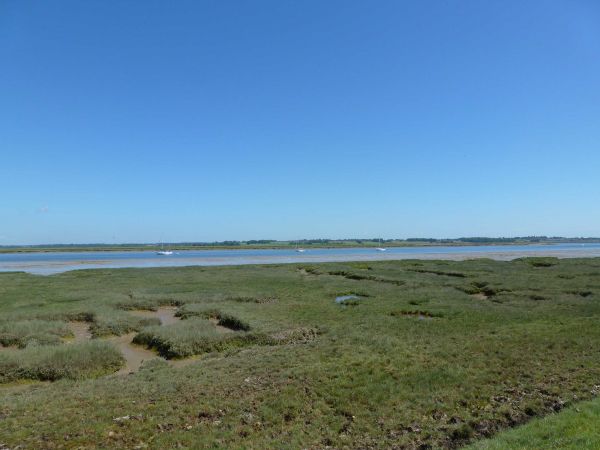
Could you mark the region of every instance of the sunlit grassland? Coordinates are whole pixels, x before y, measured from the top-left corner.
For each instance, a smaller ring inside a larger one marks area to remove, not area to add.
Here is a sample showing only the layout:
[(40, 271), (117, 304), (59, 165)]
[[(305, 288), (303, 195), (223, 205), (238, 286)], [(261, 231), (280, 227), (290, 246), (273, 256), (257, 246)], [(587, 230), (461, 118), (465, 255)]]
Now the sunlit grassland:
[(600, 399), (578, 403), (558, 413), (543, 417), (534, 419), (530, 422), (517, 428), (505, 431), (490, 439), (481, 440), (469, 447), (469, 450), (523, 450), (546, 449), (579, 450), (595, 450), (600, 448), (600, 409)]
[[(0, 390), (0, 444), (30, 448), (93, 446), (127, 448), (143, 445), (158, 449), (174, 446), (228, 448), (419, 448), (455, 448), (594, 397), (600, 374), (600, 301), (600, 259), (553, 260), (540, 258), (507, 262), (477, 260), (460, 262), (416, 261), (232, 267), (96, 270), (70, 272), (47, 277), (18, 274), (0, 274), (0, 328), (33, 320), (48, 322), (37, 340), (64, 334), (61, 323), (79, 319), (88, 322), (95, 337), (137, 331), (136, 340), (170, 357), (200, 355), (194, 363), (180, 369), (155, 360), (133, 375), (93, 378), (101, 373), (82, 374), (44, 385), (5, 384)], [(156, 321), (132, 315), (131, 309), (154, 309), (161, 305), (177, 306), (182, 322), (158, 328)], [(23, 327), (23, 351), (63, 348), (67, 343), (28, 344), (29, 328)], [(335, 304), (336, 295), (357, 294), (362, 298), (347, 305)], [(229, 329), (229, 333), (215, 331), (215, 322)], [(113, 421), (127, 415), (136, 419)]]

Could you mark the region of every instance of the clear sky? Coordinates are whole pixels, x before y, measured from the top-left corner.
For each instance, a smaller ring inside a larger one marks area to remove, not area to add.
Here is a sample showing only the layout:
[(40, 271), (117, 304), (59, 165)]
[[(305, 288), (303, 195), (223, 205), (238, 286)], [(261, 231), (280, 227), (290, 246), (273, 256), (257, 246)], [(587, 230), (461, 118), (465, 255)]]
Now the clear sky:
[(185, 241), (367, 237), (431, 237), (540, 235), (599, 236), (600, 230), (600, 3), (594, 0), (536, 1), (427, 0), (423, 1), (276, 0), (270, 1), (51, 1), (2, 0), (0, 6), (0, 244)]

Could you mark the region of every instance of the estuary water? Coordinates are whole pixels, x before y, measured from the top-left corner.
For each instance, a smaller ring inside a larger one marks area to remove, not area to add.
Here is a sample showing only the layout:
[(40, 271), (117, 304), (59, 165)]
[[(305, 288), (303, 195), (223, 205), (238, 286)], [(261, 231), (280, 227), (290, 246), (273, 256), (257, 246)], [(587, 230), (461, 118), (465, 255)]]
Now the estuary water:
[(143, 251), (59, 252), (29, 253), (12, 253), (0, 254), (0, 272), (13, 271), (22, 271), (34, 274), (49, 275), (67, 271), (83, 269), (166, 267), (296, 263), (391, 260), (410, 259), (432, 259), (461, 260), (477, 258), (490, 258), (498, 260), (508, 260), (529, 256), (552, 256), (564, 258), (583, 257), (600, 257), (600, 244), (554, 244), (550, 245), (500, 245), (445, 247), (392, 247), (381, 253), (373, 248), (307, 248), (303, 254), (290, 249), (192, 250), (175, 252), (169, 256), (158, 255), (153, 251)]

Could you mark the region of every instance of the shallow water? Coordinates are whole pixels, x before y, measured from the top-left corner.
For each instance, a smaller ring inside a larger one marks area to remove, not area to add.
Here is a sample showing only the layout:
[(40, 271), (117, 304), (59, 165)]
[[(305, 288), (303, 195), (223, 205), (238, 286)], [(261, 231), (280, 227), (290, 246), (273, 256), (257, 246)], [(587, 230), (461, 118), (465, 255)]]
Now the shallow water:
[(335, 298), (335, 302), (338, 303), (343, 303), (347, 300), (354, 299), (360, 299), (360, 297), (356, 295), (341, 295), (343, 296), (338, 296)]
[(550, 245), (498, 245), (455, 247), (404, 247), (388, 248), (386, 252), (379, 252), (373, 248), (311, 248), (300, 254), (291, 249), (249, 250), (205, 250), (181, 251), (169, 256), (157, 255), (151, 251), (119, 252), (59, 252), (37, 253), (12, 253), (0, 254), (0, 271), (23, 271), (36, 274), (47, 275), (73, 270), (98, 268), (203, 266), (226, 265), (297, 263), (391, 260), (408, 259), (438, 259), (459, 260), (484, 257), (500, 260), (507, 260), (527, 256), (590, 257), (600, 257), (600, 244), (554, 244)]

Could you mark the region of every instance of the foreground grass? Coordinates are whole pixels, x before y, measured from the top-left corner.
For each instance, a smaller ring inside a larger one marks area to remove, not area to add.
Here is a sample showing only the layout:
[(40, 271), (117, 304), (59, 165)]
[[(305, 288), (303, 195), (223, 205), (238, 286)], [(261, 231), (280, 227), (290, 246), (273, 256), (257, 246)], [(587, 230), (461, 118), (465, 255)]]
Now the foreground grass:
[(584, 450), (597, 450), (600, 446), (600, 428), (598, 424), (600, 420), (600, 399), (580, 403), (561, 412), (540, 419), (536, 419), (525, 425), (503, 433), (492, 439), (481, 441), (469, 447), (470, 450), (526, 450), (549, 449)]
[[(257, 448), (456, 448), (592, 398), (600, 375), (600, 301), (600, 259), (558, 260), (540, 258), (508, 262), (481, 260), (459, 262), (415, 261), (236, 267), (97, 270), (70, 272), (48, 277), (19, 274), (0, 274), (0, 316), (5, 323), (33, 320), (51, 321), (86, 320), (98, 336), (138, 331), (139, 341), (175, 356), (200, 353), (198, 361), (181, 369), (153, 360), (132, 376), (69, 380), (43, 385), (0, 387), (0, 444), (27, 448), (88, 447), (132, 448), (136, 447)], [(182, 322), (160, 328), (131, 314), (130, 309), (151, 309), (163, 305), (176, 305)], [(228, 337), (261, 336), (268, 340), (221, 347), (210, 345), (227, 341)], [(335, 304), (335, 296), (355, 294), (361, 298), (345, 305)], [(219, 336), (208, 318), (235, 329)]]

